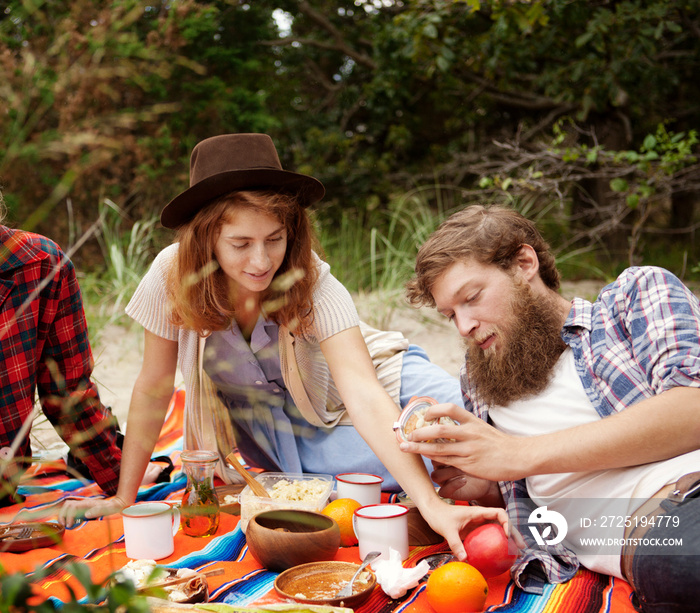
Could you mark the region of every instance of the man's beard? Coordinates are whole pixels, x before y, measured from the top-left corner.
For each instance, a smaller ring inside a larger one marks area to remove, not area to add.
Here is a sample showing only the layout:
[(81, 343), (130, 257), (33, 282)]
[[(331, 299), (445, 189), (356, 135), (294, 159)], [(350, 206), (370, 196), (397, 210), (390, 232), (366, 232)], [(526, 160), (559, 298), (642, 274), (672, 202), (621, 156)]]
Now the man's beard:
[(467, 371), (470, 382), (478, 398), (489, 406), (505, 406), (514, 401), (538, 394), (546, 388), (550, 381), (554, 366), (566, 346), (560, 336), (562, 325), (561, 313), (552, 297), (536, 295), (528, 284), (514, 280), (509, 316), (506, 322), (494, 330), (497, 336), (496, 346), (483, 351), (473, 339), (465, 339), (467, 354)]

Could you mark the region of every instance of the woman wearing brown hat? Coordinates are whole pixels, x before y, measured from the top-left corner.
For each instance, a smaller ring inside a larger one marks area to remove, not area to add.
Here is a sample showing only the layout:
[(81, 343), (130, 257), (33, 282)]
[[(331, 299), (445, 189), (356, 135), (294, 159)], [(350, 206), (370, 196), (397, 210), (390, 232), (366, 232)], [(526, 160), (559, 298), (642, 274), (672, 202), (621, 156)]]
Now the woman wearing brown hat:
[[(229, 483), (240, 479), (224, 458), (236, 447), (249, 464), (268, 470), (296, 473), (370, 472), (384, 477), (384, 490), (404, 489), (437, 531), (444, 535), (458, 556), (465, 556), (459, 532), (472, 518), (507, 520), (503, 510), (447, 505), (439, 499), (420, 457), (400, 452), (392, 427), (399, 410), (413, 396), (430, 396), (441, 402), (462, 403), (458, 381), (430, 362), (420, 348), (410, 345), (400, 333), (373, 330), (361, 322), (349, 294), (312, 249), (315, 239), (305, 207), (323, 198), (324, 188), (316, 178), (283, 170), (271, 138), (260, 133), (215, 136), (197, 144), (191, 156), (190, 187), (166, 205), (160, 217), (164, 226), (178, 230), (176, 242), (159, 254), (125, 311), (145, 328), (144, 362), (133, 391), (117, 496), (88, 510), (87, 517), (101, 516), (132, 503), (163, 423), (179, 365), (186, 387), (184, 448), (219, 451), (218, 474)], [(67, 506), (62, 513), (70, 524), (70, 509), (92, 504), (85, 501)]]

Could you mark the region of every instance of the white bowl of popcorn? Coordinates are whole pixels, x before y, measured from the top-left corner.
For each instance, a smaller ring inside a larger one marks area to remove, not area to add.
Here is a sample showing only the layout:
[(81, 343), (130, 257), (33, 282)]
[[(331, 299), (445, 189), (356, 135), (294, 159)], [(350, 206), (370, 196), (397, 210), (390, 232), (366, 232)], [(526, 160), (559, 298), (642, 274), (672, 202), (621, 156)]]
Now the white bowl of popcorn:
[(321, 511), (327, 504), (333, 488), (333, 477), (328, 474), (307, 474), (266, 472), (256, 475), (256, 480), (262, 484), (268, 492), (269, 497), (261, 497), (254, 495), (249, 486), (245, 487), (238, 496), (241, 508), (241, 517), (240, 522), (241, 530), (245, 533), (248, 522), (256, 514), (263, 511), (283, 509), (294, 509), (312, 511)]

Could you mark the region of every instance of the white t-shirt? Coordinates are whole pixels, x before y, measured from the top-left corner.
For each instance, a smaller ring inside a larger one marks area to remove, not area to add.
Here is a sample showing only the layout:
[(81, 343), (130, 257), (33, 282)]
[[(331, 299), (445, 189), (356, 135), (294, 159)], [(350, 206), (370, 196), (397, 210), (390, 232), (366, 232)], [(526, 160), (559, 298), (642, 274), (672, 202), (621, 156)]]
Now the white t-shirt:
[[(529, 495), (535, 504), (559, 512), (567, 519), (567, 534), (563, 544), (573, 551), (584, 566), (595, 571), (621, 577), (620, 558), (625, 528), (625, 519), (636, 511), (639, 506), (664, 486), (677, 480), (686, 473), (700, 469), (700, 449), (671, 459), (625, 468), (575, 473), (558, 473), (530, 476), (526, 480)], [(514, 402), (505, 407), (489, 407), (489, 416), (499, 430), (515, 436), (535, 436), (557, 431), (598, 420), (600, 417), (588, 398), (576, 370), (572, 350), (568, 347), (560, 357), (555, 367), (552, 379), (545, 391), (535, 397)]]

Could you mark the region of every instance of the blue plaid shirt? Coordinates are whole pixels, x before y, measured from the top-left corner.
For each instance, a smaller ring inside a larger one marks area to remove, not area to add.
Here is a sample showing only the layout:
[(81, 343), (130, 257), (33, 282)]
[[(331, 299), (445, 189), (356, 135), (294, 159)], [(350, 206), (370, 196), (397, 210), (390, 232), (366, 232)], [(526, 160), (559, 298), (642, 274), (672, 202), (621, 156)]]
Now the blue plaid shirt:
[[(573, 352), (577, 371), (587, 395), (602, 419), (640, 401), (675, 387), (700, 387), (700, 302), (684, 284), (670, 272), (656, 267), (632, 267), (623, 272), (614, 282), (604, 287), (594, 304), (576, 297), (560, 335)], [(527, 526), (529, 515), (536, 506), (528, 496), (524, 480), (499, 483), (509, 516), (522, 535), (528, 546), (511, 571), (515, 582), (526, 591), (541, 592), (544, 582), (563, 582), (572, 578), (578, 568), (578, 561), (573, 553), (561, 545), (541, 547), (536, 544)], [(466, 363), (460, 375), (466, 408), (483, 420), (488, 421), (488, 408), (473, 399)]]

